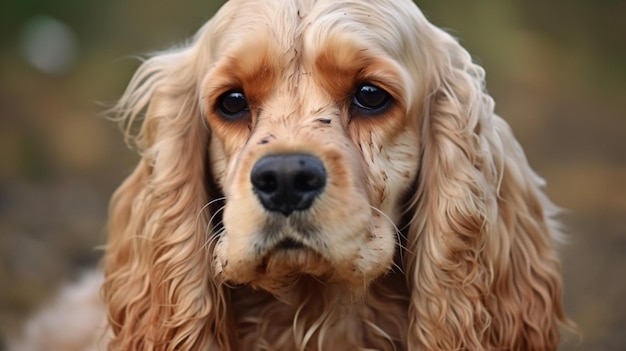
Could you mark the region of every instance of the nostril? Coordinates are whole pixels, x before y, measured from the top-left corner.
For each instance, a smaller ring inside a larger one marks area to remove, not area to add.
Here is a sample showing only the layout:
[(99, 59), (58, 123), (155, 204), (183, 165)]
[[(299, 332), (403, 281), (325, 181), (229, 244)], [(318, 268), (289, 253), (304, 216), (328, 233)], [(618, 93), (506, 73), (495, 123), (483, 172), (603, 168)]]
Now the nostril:
[(259, 172), (251, 177), (252, 182), (255, 188), (260, 191), (269, 193), (274, 192), (278, 189), (278, 184), (277, 179), (276, 172), (271, 170), (267, 170), (263, 172)]
[(306, 192), (315, 191), (321, 189), (325, 184), (325, 172), (323, 172), (323, 169), (309, 169), (304, 171), (299, 172), (295, 175), (294, 184), (294, 190), (301, 192)]

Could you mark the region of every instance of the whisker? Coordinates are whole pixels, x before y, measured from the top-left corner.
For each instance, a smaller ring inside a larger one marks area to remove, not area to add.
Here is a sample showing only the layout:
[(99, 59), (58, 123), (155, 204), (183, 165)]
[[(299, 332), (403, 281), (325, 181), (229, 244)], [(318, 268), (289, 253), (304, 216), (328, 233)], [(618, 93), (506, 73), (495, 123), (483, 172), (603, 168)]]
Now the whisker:
[[(207, 228), (204, 233), (208, 232), (209, 228), (211, 225), (213, 221), (218, 214), (225, 209), (225, 206), (221, 206), (220, 208), (216, 210), (214, 214), (212, 215), (207, 223)], [(214, 228), (218, 226), (218, 224), (221, 224), (222, 222), (221, 220), (219, 223), (215, 223), (213, 226)]]
[(386, 214), (381, 210), (375, 207), (370, 205), (370, 208), (374, 210), (383, 216), (393, 227), (396, 233), (397, 238), (399, 242), (397, 242), (400, 247), (401, 248), (413, 254), (410, 250), (403, 245), (402, 245), (401, 241), (402, 239), (406, 240), (408, 239), (396, 225), (392, 219)]
[(391, 272), (396, 273), (395, 269), (397, 269), (399, 273), (404, 274), (405, 274), (404, 269), (399, 265), (395, 262), (392, 262), (392, 267)]
[(205, 210), (210, 206), (215, 203), (219, 201), (225, 201), (227, 197), (223, 196), (214, 199), (205, 204), (199, 211), (195, 222), (197, 228), (200, 218)]
[[(198, 251), (197, 254), (199, 254), (206, 250), (208, 250), (215, 239), (218, 238), (223, 231), (223, 229), (215, 233), (212, 233), (214, 228), (218, 227), (222, 222), (221, 221), (217, 223), (213, 224), (212, 222), (221, 211), (226, 207), (222, 206), (214, 212), (207, 222), (206, 227), (204, 233), (208, 238)], [(218, 201), (225, 200), (227, 197), (221, 197), (213, 200), (204, 205), (200, 211), (196, 219), (196, 227), (198, 226), (200, 218), (205, 210), (211, 205)]]
[(223, 206), (216, 210), (215, 212), (209, 220), (205, 229), (205, 234), (207, 235), (208, 239), (203, 247), (206, 249), (208, 249), (214, 241), (222, 235), (225, 229), (223, 228), (222, 228), (215, 232), (214, 231), (218, 224), (220, 224), (223, 222), (216, 223), (213, 226), (212, 223), (213, 219), (223, 210), (224, 210), (225, 206)]
[(205, 243), (203, 246), (204, 249), (207, 250), (211, 247), (215, 245), (217, 239), (218, 241), (224, 231), (223, 229), (215, 233), (213, 233)]
[[(403, 255), (403, 251), (406, 251), (411, 254), (416, 255), (412, 251), (402, 244), (402, 240), (407, 240), (407, 239), (391, 218), (385, 213), (381, 210), (375, 207), (370, 205), (370, 208), (378, 213), (391, 224), (395, 232), (396, 236), (396, 243), (400, 249), (399, 253), (401, 262), (404, 262)], [(404, 273), (403, 268), (398, 265), (397, 263), (393, 262), (391, 266), (398, 268), (401, 273)]]

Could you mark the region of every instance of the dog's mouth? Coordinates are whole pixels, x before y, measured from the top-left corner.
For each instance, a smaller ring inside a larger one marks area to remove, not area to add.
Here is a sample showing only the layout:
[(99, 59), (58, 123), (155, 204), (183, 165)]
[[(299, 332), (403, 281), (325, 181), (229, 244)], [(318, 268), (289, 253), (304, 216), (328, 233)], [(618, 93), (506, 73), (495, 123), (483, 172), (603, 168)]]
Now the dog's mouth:
[(291, 238), (286, 238), (278, 242), (275, 246), (275, 250), (294, 250), (305, 249), (305, 248), (304, 244)]
[(257, 275), (267, 278), (271, 277), (283, 279), (288, 275), (301, 275), (299, 274), (318, 276), (325, 274), (328, 268), (324, 263), (325, 261), (318, 251), (304, 243), (294, 238), (288, 237), (282, 239), (270, 248), (265, 253), (258, 262), (256, 269)]
[(291, 237), (286, 237), (272, 245), (267, 247), (265, 253), (260, 258), (258, 269), (260, 273), (271, 273), (272, 270), (277, 269), (282, 270), (291, 267), (292, 273), (302, 273), (303, 267), (299, 267), (303, 261), (309, 261), (315, 257), (315, 259), (319, 259), (321, 257), (317, 251), (307, 245), (303, 242)]

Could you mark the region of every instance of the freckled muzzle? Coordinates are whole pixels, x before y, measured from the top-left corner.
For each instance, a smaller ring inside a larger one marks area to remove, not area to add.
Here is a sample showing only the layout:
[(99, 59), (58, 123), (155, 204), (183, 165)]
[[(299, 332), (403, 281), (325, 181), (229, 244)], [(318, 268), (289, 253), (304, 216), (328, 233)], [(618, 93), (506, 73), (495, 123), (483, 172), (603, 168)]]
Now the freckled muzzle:
[(323, 191), (326, 184), (327, 172), (321, 160), (315, 156), (303, 154), (279, 154), (265, 156), (256, 162), (251, 171), (250, 178), (254, 193), (266, 210), (281, 213), (285, 216), (289, 216), (294, 211), (303, 211), (309, 209), (316, 197)]

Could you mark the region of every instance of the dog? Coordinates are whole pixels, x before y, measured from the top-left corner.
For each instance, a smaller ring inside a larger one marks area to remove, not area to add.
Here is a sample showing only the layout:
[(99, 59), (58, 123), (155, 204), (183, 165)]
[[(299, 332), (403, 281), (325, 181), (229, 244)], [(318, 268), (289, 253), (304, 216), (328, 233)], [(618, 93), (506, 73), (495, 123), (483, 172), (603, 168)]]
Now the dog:
[(430, 23), (412, 1), (231, 0), (185, 45), (155, 55), (141, 64), (114, 110), (142, 159), (112, 198), (102, 288), (108, 330), (99, 344), (109, 350), (534, 350), (557, 350), (561, 327), (572, 327), (563, 309), (560, 265), (556, 250), (562, 236), (556, 217), (558, 210), (541, 190), (544, 183), (531, 169), (508, 124), (494, 112), (494, 101), (485, 91), (484, 71), (452, 36)]

